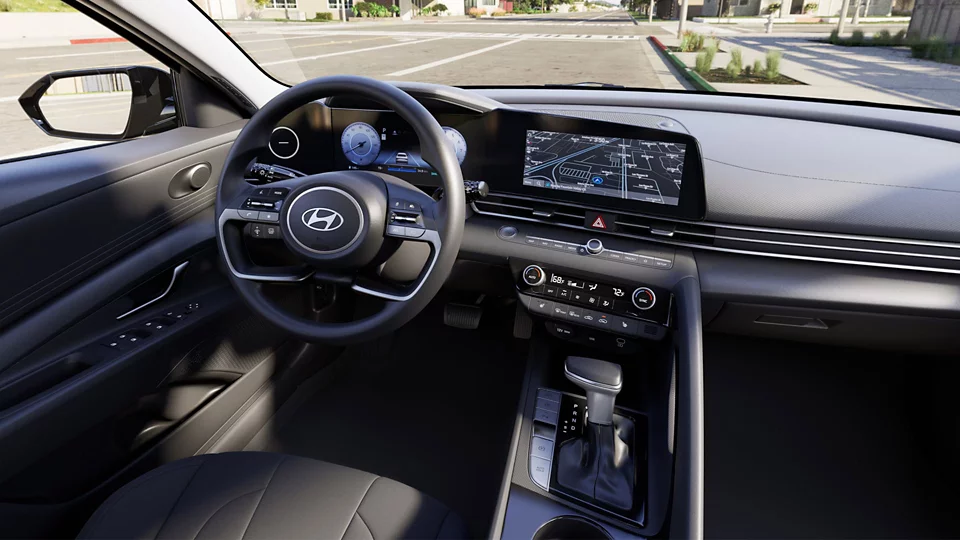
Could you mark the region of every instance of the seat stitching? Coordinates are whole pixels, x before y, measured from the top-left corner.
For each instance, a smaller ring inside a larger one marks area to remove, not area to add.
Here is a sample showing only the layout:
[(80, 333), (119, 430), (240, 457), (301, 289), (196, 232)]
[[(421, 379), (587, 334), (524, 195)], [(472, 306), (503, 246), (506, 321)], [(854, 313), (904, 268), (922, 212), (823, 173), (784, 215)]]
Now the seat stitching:
[(442, 520), (441, 520), (439, 528), (434, 536), (435, 539), (439, 539), (442, 531), (443, 531), (443, 527), (447, 520), (452, 514), (452, 510), (448, 508), (447, 512)]
[(241, 536), (240, 540), (243, 540), (249, 528), (253, 521), (261, 503), (276, 474), (280, 467), (286, 460), (288, 456), (283, 456), (277, 464), (277, 465), (271, 474), (266, 485), (262, 490), (261, 494), (247, 524), (246, 525)]
[[(359, 510), (365, 498), (374, 484), (382, 477), (376, 475), (370, 484), (369, 484), (360, 498), (356, 508), (352, 514), (359, 515)], [(343, 539), (346, 533), (347, 529), (349, 529), (349, 522), (347, 526), (343, 531), (340, 536), (340, 540), (344, 540)], [(373, 536), (372, 530), (370, 535)]]
[(163, 521), (161, 527), (154, 536), (154, 540), (157, 540), (162, 532), (171, 516), (174, 512), (180, 501), (187, 492), (191, 484), (208, 460), (204, 459), (191, 476), (187, 483), (168, 512)]
[[(90, 525), (92, 531), (97, 529), (102, 523), (106, 517), (117, 503), (124, 499), (127, 493), (141, 486), (147, 481), (151, 479), (160, 477), (186, 468), (195, 467), (200, 468), (193, 461), (191, 463), (165, 469), (161, 468), (157, 468), (141, 476), (128, 484), (122, 486), (112, 494), (94, 514), (91, 519), (95, 516), (97, 517), (96, 523)], [(89, 528), (84, 525), (84, 529)]]
[(355, 513), (355, 514), (359, 519), (368, 532), (371, 538), (375, 540), (373, 533), (369, 526), (365, 523), (365, 521), (360, 513), (358, 507), (358, 509)]
[(225, 502), (215, 511), (207, 518), (201, 527), (194, 536), (193, 539), (196, 540), (202, 532), (202, 531), (211, 520), (221, 511), (227, 506), (232, 503), (239, 499), (257, 492), (265, 490), (267, 488), (259, 488), (259, 489), (250, 491), (237, 496)]

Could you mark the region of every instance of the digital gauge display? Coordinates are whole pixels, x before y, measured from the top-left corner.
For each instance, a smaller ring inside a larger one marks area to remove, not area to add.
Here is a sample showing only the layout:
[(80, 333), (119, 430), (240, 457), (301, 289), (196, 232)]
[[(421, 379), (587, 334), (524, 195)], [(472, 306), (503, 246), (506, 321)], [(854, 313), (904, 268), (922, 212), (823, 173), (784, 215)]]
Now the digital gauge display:
[[(334, 156), (343, 168), (375, 171), (397, 175), (418, 175), (417, 181), (423, 181), (425, 177), (436, 177), (437, 173), (422, 155), (419, 138), (411, 126), (396, 114), (387, 112), (358, 110), (335, 110), (333, 114), (334, 136), (340, 136), (340, 147)], [(453, 151), (465, 177), (479, 176), (478, 170), (481, 165), (482, 148), (477, 144), (482, 135), (483, 120), (472, 115), (450, 114), (439, 114), (434, 117), (440, 125), (446, 145)]]
[(364, 166), (372, 164), (380, 154), (381, 146), (381, 135), (370, 125), (363, 122), (354, 122), (345, 128), (341, 136), (341, 148), (346, 158), (355, 165)]

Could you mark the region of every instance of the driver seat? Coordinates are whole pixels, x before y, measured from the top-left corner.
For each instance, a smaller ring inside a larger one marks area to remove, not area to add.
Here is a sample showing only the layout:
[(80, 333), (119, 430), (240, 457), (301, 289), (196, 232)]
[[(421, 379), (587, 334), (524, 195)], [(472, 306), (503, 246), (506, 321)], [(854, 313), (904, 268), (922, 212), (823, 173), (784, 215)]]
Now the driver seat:
[(466, 538), (467, 532), (460, 518), (438, 501), (404, 484), (359, 470), (315, 460), (273, 453), (238, 452), (190, 457), (159, 467), (121, 488), (104, 502), (81, 531), (80, 538), (116, 538), (193, 539), (216, 538), (241, 540), (291, 538), (378, 540), (390, 538)]

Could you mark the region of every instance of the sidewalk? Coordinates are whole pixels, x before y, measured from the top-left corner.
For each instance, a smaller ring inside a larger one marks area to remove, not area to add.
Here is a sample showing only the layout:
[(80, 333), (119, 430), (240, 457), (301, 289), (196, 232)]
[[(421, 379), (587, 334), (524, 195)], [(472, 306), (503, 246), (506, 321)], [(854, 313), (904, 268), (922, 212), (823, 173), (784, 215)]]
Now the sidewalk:
[[(841, 47), (814, 41), (809, 36), (795, 37), (768, 35), (741, 35), (736, 37), (726, 36), (719, 38), (721, 51), (715, 56), (713, 68), (721, 68), (729, 62), (731, 49), (738, 46), (743, 52), (743, 65), (751, 65), (758, 59), (763, 61), (768, 50), (782, 51), (781, 73), (805, 84), (802, 85), (782, 85), (719, 83), (711, 83), (718, 91), (873, 102), (900, 105), (960, 109), (960, 66), (939, 63), (911, 58), (908, 48), (862, 47)], [(697, 53), (678, 53), (677, 56), (692, 68)], [(667, 45), (676, 45), (680, 42), (675, 38), (661, 38)]]

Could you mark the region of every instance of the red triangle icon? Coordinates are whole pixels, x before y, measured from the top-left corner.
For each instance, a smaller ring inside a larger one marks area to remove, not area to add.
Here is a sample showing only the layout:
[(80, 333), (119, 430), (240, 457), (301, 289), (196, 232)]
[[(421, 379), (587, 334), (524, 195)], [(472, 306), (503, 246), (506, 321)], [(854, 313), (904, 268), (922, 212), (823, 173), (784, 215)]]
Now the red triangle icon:
[(602, 229), (606, 229), (607, 227), (602, 217), (602, 215), (597, 215), (596, 219), (595, 219), (590, 227)]

